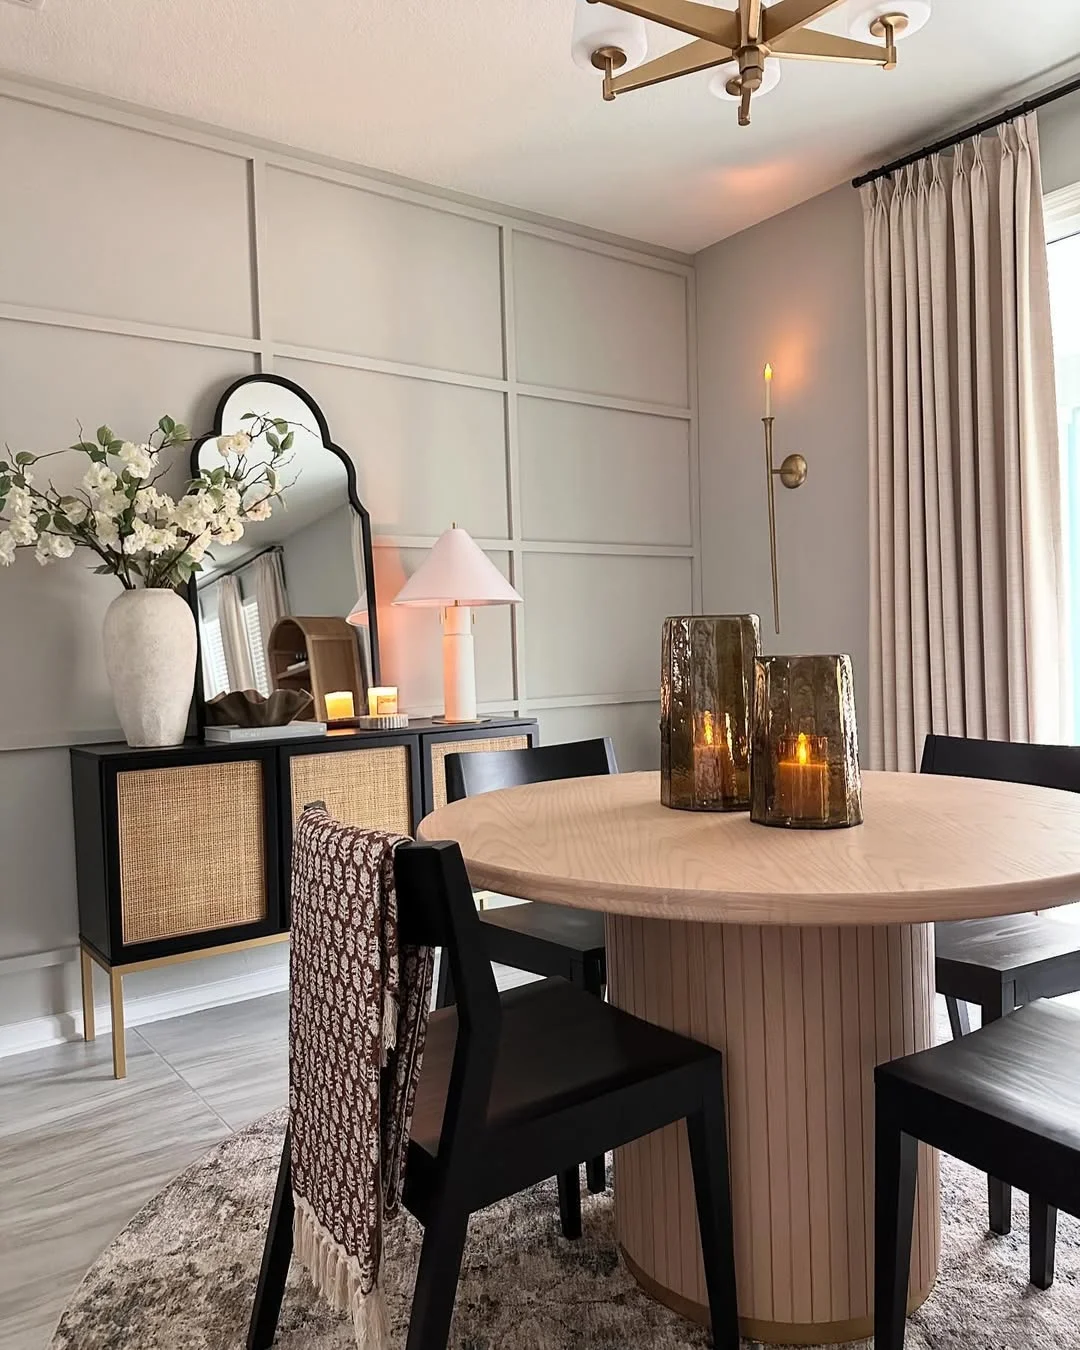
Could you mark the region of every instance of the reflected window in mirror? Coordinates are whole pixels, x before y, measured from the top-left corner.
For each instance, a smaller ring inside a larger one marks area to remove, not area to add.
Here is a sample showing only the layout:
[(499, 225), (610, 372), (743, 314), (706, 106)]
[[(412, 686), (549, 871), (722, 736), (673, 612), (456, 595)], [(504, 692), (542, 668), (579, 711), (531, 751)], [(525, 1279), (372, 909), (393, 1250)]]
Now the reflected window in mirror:
[[(365, 705), (367, 687), (380, 681), (377, 622), (369, 519), (357, 495), (354, 468), (346, 453), (332, 442), (324, 414), (308, 393), (283, 377), (257, 376), (238, 381), (221, 398), (213, 432), (194, 447), (192, 473), (214, 469), (223, 462), (216, 438), (244, 430), (253, 415), (286, 421), (292, 437), (287, 460), (280, 469), (282, 497), (267, 520), (247, 522), (241, 540), (207, 555), (194, 581), (192, 598), (199, 627), (203, 699), (207, 701), (227, 692), (255, 691), (265, 696), (280, 688), (310, 693), (312, 706), (301, 716), (324, 721), (326, 690), (352, 689), (358, 709)], [(248, 459), (255, 467), (273, 452), (265, 442), (255, 442)]]

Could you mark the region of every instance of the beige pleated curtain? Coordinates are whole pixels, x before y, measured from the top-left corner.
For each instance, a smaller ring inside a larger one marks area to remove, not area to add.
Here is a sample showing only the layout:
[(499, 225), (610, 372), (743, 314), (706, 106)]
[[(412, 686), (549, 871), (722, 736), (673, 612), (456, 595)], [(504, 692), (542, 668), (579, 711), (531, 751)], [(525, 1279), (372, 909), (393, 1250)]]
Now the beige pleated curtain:
[(916, 768), (927, 732), (1016, 741), (1072, 739), (1064, 527), (1046, 250), (1036, 121), (1033, 115), (863, 188), (870, 409), (871, 554), (871, 764), (890, 769)]

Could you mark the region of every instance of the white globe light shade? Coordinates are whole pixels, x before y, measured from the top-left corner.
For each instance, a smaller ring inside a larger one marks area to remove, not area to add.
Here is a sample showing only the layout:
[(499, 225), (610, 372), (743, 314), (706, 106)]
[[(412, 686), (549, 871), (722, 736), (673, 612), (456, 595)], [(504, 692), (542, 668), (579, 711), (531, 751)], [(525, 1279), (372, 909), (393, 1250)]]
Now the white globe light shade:
[(906, 28), (896, 34), (897, 42), (904, 40), (925, 26), (931, 16), (931, 0), (872, 0), (859, 6), (858, 11), (852, 15), (849, 24), (849, 33), (853, 38), (872, 43), (881, 43), (881, 36), (871, 33), (871, 27), (875, 21), (889, 14), (902, 15), (908, 20)]
[(572, 42), (572, 56), (576, 64), (584, 69), (595, 70), (591, 56), (602, 47), (616, 47), (626, 55), (624, 70), (640, 65), (647, 53), (647, 35), (645, 21), (638, 16), (626, 13), (601, 3), (591, 3), (587, 0), (575, 0), (575, 15)]
[[(740, 102), (741, 95), (728, 93), (726, 84), (733, 76), (738, 74), (738, 67), (734, 63), (719, 68), (709, 81), (708, 90), (713, 96), (727, 101)], [(755, 99), (769, 93), (777, 87), (782, 78), (782, 62), (776, 58), (767, 58), (764, 65), (762, 83), (753, 95)]]

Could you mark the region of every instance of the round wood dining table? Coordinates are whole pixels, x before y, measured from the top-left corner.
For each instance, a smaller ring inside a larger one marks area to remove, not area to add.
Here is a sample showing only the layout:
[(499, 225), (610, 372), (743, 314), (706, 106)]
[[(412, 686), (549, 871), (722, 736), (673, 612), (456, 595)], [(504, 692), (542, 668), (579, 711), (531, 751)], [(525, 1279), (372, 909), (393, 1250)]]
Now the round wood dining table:
[[(911, 774), (866, 773), (863, 826), (815, 832), (761, 827), (746, 816), (679, 812), (660, 805), (657, 773), (631, 773), (530, 785), (451, 803), (424, 819), (419, 837), (458, 841), (473, 885), (515, 897), (605, 911), (609, 999), (622, 1009), (722, 1049), (726, 1064), (730, 1162), (740, 1318), (744, 1336), (773, 1344), (820, 1345), (870, 1336), (873, 1312), (873, 1069), (877, 1063), (925, 1048), (934, 1042), (934, 922), (1031, 911), (1080, 899), (1080, 795), (1012, 784)], [(617, 1151), (615, 1180), (617, 1234), (628, 1267), (650, 1295), (706, 1324), (707, 1300), (685, 1130), (674, 1126)], [(912, 1309), (928, 1297), (937, 1275), (940, 1243), (937, 1156), (921, 1149), (909, 1297)]]

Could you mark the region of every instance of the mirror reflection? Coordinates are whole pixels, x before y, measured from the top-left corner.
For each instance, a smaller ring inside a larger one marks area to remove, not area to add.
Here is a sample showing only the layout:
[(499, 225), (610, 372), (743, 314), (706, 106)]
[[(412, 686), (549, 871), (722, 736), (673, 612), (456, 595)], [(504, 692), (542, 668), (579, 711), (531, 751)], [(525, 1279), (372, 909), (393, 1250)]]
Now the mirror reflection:
[[(248, 413), (287, 421), (293, 437), (288, 459), (280, 474), (284, 493), (267, 520), (247, 523), (240, 541), (205, 558), (195, 583), (204, 699), (251, 689), (267, 697), (278, 688), (311, 693), (311, 704), (301, 717), (326, 721), (325, 693), (351, 691), (357, 713), (365, 710), (367, 686), (379, 683), (378, 650), (369, 522), (357, 495), (352, 465), (331, 440), (323, 413), (305, 391), (281, 377), (257, 376), (238, 382), (225, 394), (218, 408), (216, 432), (194, 448), (192, 472), (216, 468), (223, 462), (216, 437), (242, 431), (249, 425)], [(253, 443), (250, 459), (256, 465), (272, 453), (264, 441)]]

